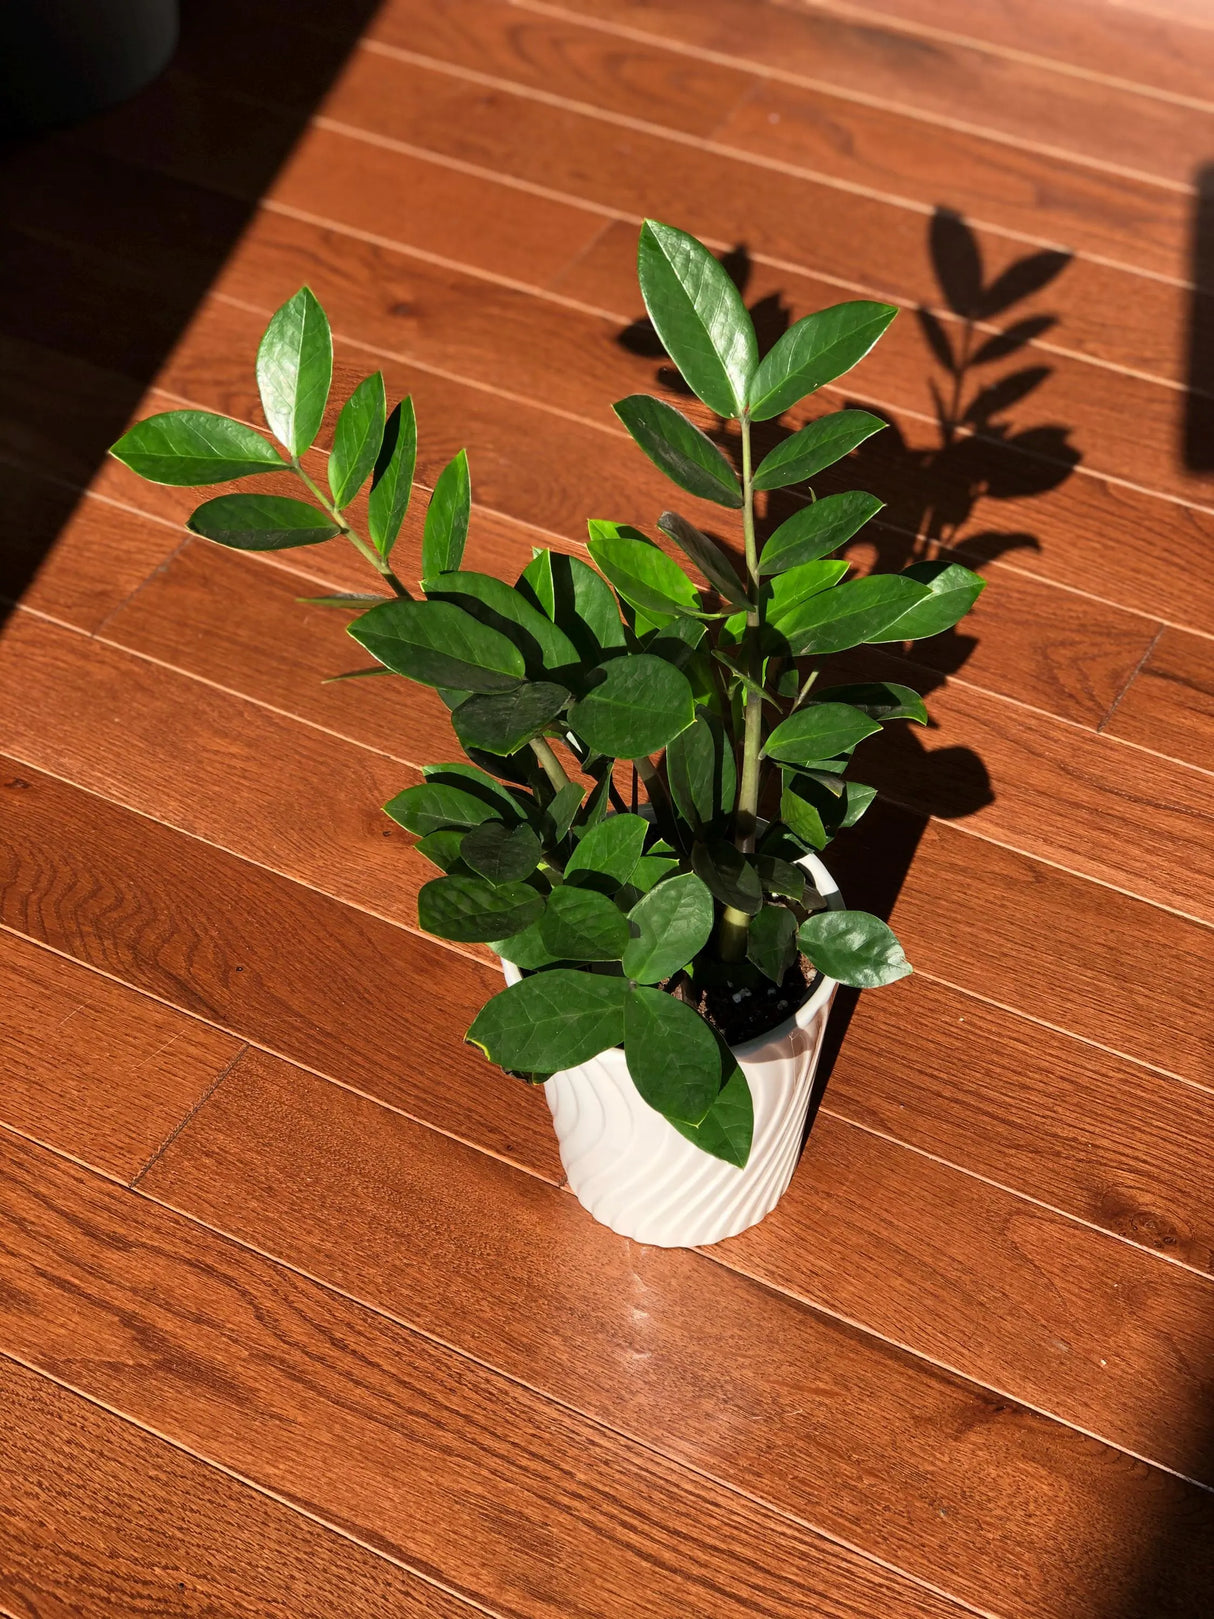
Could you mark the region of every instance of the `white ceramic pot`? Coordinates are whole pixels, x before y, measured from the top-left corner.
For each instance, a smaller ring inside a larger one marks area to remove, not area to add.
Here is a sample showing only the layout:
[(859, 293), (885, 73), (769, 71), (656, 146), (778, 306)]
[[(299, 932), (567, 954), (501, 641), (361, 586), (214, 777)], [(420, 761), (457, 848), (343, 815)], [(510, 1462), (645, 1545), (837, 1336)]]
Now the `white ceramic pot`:
[[(710, 1244), (737, 1234), (762, 1220), (776, 1205), (789, 1184), (799, 1155), (818, 1057), (837, 983), (821, 976), (799, 1011), (767, 1034), (733, 1048), (752, 1092), (755, 1119), (752, 1150), (743, 1170), (697, 1149), (642, 1099), (630, 1076), (622, 1048), (609, 1049), (579, 1067), (552, 1075), (545, 1087), (569, 1187), (593, 1217), (625, 1237), (665, 1248)], [(839, 889), (820, 860), (810, 853), (800, 862), (831, 909), (843, 908)], [(522, 974), (509, 962), (502, 963), (508, 984), (516, 983)]]

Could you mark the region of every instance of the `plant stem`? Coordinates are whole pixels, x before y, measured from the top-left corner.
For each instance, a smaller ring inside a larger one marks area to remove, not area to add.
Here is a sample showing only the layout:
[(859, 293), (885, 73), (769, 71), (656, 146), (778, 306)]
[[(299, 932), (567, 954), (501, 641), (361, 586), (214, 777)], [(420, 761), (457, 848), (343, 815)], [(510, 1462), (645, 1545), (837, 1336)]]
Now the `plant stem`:
[[(736, 846), (744, 855), (754, 852), (760, 783), (760, 754), (762, 742), (762, 701), (758, 694), (763, 682), (759, 561), (754, 522), (754, 496), (749, 416), (743, 414), (741, 421), (742, 475), (744, 500), (742, 514), (750, 606), (746, 618), (746, 669), (755, 689), (743, 687), (744, 719), (743, 754), (734, 824)], [(724, 908), (720, 933), (720, 951), (723, 961), (741, 961), (746, 955), (750, 917), (733, 907)]]
[(304, 470), (298, 459), (293, 459), (291, 464), (296, 473), (340, 530), (351, 542), (360, 553), (377, 571), (398, 597), (412, 600), (411, 594), (379, 554), (349, 526), (342, 514)]
[(559, 792), (562, 788), (570, 783), (570, 779), (545, 737), (538, 737), (531, 740), (530, 745), (535, 757), (543, 769), (554, 789)]

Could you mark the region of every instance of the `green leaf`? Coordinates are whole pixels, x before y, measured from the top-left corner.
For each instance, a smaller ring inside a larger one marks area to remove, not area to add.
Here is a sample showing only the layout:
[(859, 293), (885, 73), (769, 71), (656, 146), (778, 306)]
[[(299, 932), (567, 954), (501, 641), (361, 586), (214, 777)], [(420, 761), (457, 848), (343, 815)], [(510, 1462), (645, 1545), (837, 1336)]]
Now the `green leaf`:
[[(445, 828), (429, 833), (420, 839), (414, 847), (415, 851), (448, 874), (460, 863), (462, 844), (466, 834), (458, 828)], [(501, 823), (485, 822), (486, 827)]]
[(230, 548), (248, 551), (269, 551), (323, 543), (342, 532), (325, 514), (301, 500), (265, 494), (237, 493), (213, 498), (197, 508), (189, 518), (186, 526), (192, 532)]
[(733, 810), (736, 794), (736, 765), (733, 750), (717, 717), (698, 706), (693, 724), (673, 739), (667, 748), (665, 761), (668, 784), (675, 804), (680, 813), (696, 832), (728, 815)]
[(327, 316), (309, 288), (305, 286), (275, 312), (260, 342), (257, 358), (256, 373), (263, 409), (272, 432), (297, 460), (313, 443), (323, 420), (332, 374), (332, 340)]
[(624, 1033), (624, 1005), (630, 989), (625, 979), (572, 968), (558, 968), (529, 976), (490, 999), (472, 1023), (466, 1038), (481, 1048), (488, 1058), (508, 1070), (551, 1073), (571, 1068), (622, 1042)]
[(490, 947), (499, 957), (514, 964), (523, 972), (531, 972), (557, 962), (560, 958), (552, 955), (543, 943), (539, 922), (510, 937), (498, 940), (488, 941)]
[(677, 871), (679, 862), (676, 858), (660, 855), (645, 855), (638, 861), (630, 879), (629, 886), (641, 895), (648, 894), (660, 883)]
[(381, 445), (376, 461), (368, 503), (368, 529), (372, 542), (380, 556), (386, 560), (390, 556), (409, 506), (416, 463), (417, 431), (412, 397), (407, 397), (393, 409), (386, 422)]
[(591, 520), (588, 525), (590, 536), (588, 548), (594, 562), (624, 600), (650, 614), (671, 618), (701, 612), (699, 592), (677, 563), (634, 528), (601, 520)]
[(901, 575), (871, 575), (857, 580), (847, 581), (815, 597), (798, 610), (796, 632), (783, 632), (791, 650), (796, 656), (836, 653), (879, 638), (884, 631), (924, 597), (927, 588)]
[(694, 392), (720, 417), (738, 417), (743, 412), (751, 379), (759, 363), (754, 326), (738, 291), (725, 268), (698, 240), (681, 230), (647, 219), (641, 231), (638, 247), (638, 279), (649, 317), (666, 351)]
[(336, 593), (330, 595), (307, 598), (294, 598), (298, 604), (323, 606), (341, 609), (362, 611), (368, 607), (393, 599), (386, 596), (368, 593)]
[(761, 362), (750, 389), (750, 416), (757, 421), (774, 418), (813, 391), (843, 375), (867, 354), (898, 312), (895, 306), (857, 299), (830, 307), (798, 320), (781, 337)]
[(501, 810), (474, 793), (453, 784), (424, 782), (399, 793), (383, 806), (385, 811), (394, 821), (420, 836), (450, 828), (468, 829), (488, 820), (500, 819)]
[(426, 578), (459, 569), (464, 552), (470, 517), (470, 475), (466, 451), (461, 449), (443, 469), (435, 483), (426, 513), (422, 549), (422, 575)]
[(554, 623), (519, 591), (495, 576), (463, 570), (423, 577), (422, 588), (431, 600), (451, 602), (475, 619), (510, 640), (523, 656), (528, 673), (533, 677), (544, 673), (570, 669), (580, 663), (576, 647)]
[(773, 532), (764, 545), (760, 560), (760, 575), (773, 575), (828, 555), (846, 542), (885, 505), (875, 497), (859, 491), (850, 491), (821, 498), (793, 514)]
[(671, 538), (698, 567), (719, 595), (733, 606), (745, 608), (747, 604), (746, 591), (724, 551), (712, 540), (678, 513), (667, 511), (658, 519), (658, 527)]
[(845, 761), (816, 761), (812, 769), (784, 770), (780, 810), (780, 819), (802, 846), (822, 850), (837, 833), (858, 821), (875, 797), (875, 789), (858, 782), (844, 779), (834, 771), (843, 768)]
[(968, 612), (985, 587), (986, 581), (975, 573), (957, 564), (938, 560), (914, 564), (898, 576), (919, 583), (927, 589), (929, 595), (910, 607), (904, 615), (886, 627), (878, 639), (884, 642), (922, 639), (942, 632), (952, 627)]
[(348, 626), (348, 633), (389, 669), (425, 684), (472, 692), (493, 692), (514, 687), (526, 674), (523, 656), (509, 639), (449, 602), (397, 600), (378, 605)]
[(754, 476), (754, 488), (759, 491), (781, 488), (807, 479), (843, 458), (876, 432), (887, 425), (882, 419), (866, 411), (847, 409), (815, 420), (779, 444), (764, 459)]
[(765, 891), (793, 899), (799, 903), (803, 900), (806, 880), (804, 871), (797, 865), (771, 854), (760, 854), (756, 862)]
[(708, 1113), (697, 1127), (670, 1120), (674, 1128), (687, 1139), (704, 1151), (740, 1168), (746, 1167), (751, 1147), (754, 1125), (753, 1102), (743, 1070), (734, 1061), (725, 1083)]
[(752, 919), (748, 934), (747, 955), (751, 963), (769, 979), (778, 985), (782, 984), (796, 954), (797, 921), (790, 908), (777, 904), (766, 904)]
[(585, 796), (585, 790), (581, 784), (572, 780), (561, 788), (547, 807), (547, 813), (551, 826), (551, 835), (554, 842), (561, 843), (567, 835)]
[(880, 731), (880, 724), (859, 709), (840, 702), (820, 702), (801, 709), (777, 726), (768, 738), (763, 751), (768, 756), (788, 763), (804, 765), (850, 750), (866, 737)]
[(605, 651), (626, 646), (625, 635), (616, 600), (609, 586), (597, 572), (581, 559), (541, 549), (521, 575), (517, 588), (542, 611), (570, 639), (583, 663), (598, 663)]
[(521, 883), (536, 871), (541, 853), (540, 839), (526, 823), (509, 826), (499, 820), (487, 820), (461, 836), (459, 855), (471, 870), (492, 884)]
[(465, 748), (478, 748), (503, 757), (515, 752), (534, 737), (540, 735), (562, 710), (569, 699), (569, 691), (553, 683), (533, 682), (520, 685), (509, 691), (470, 695), (452, 712), (452, 724), (461, 743)]
[[(615, 814), (588, 830), (581, 838), (564, 868), (565, 881), (569, 884), (580, 872), (587, 878), (600, 877), (610, 883), (612, 891), (629, 883), (642, 853), (650, 823), (637, 814)], [(599, 886), (590, 881), (582, 886)]]
[(816, 560), (797, 565), (772, 579), (769, 586), (770, 594), (765, 611), (765, 621), (784, 636), (794, 633), (799, 624), (803, 606), (814, 597), (838, 584), (849, 570), (850, 564), (843, 560)]
[(321, 683), (326, 684), (336, 683), (354, 679), (386, 676), (392, 672), (382, 665), (374, 665), (344, 672), (328, 677), (323, 677)]
[(813, 691), (807, 701), (811, 704), (843, 703), (858, 709), (876, 721), (883, 722), (905, 718), (927, 725), (928, 717), (923, 698), (911, 688), (898, 684), (882, 682), (823, 688)]
[(179, 410), (162, 413), (138, 422), (112, 446), (109, 453), (147, 481), (174, 486), (198, 486), (223, 482), (259, 473), (287, 469), (287, 464), (275, 447), (251, 428), (214, 413), (196, 410)]
[(610, 898), (590, 888), (566, 886), (557, 887), (549, 897), (546, 910), (540, 924), (540, 933), (544, 946), (558, 959), (582, 961), (614, 961), (621, 957), (629, 941), (629, 930), (626, 918)]
[(347, 400), (338, 418), (328, 468), (329, 484), (335, 506), (340, 510), (351, 502), (373, 470), (382, 445), (385, 427), (386, 401), (383, 375), (377, 372), (362, 381)]
[(641, 449), (673, 481), (689, 493), (736, 510), (743, 506), (743, 494), (735, 472), (722, 453), (703, 432), (675, 408), (654, 397), (637, 394), (617, 402), (613, 408)]
[(817, 969), (842, 984), (862, 989), (882, 986), (908, 975), (912, 970), (898, 941), (886, 923), (865, 911), (829, 910), (810, 917), (799, 929), (798, 940), (801, 949)]
[(625, 1055), (630, 1076), (644, 1101), (668, 1120), (695, 1125), (702, 1120), (720, 1092), (722, 1081), (722, 1052), (715, 1033), (693, 1007), (659, 989), (641, 986), (632, 990), (625, 1004)]
[(658, 883), (633, 906), (627, 917), (632, 935), (622, 959), (625, 976), (639, 983), (658, 983), (690, 964), (710, 939), (714, 921), (714, 910), (711, 894), (702, 879), (694, 873), (686, 873)]
[(723, 904), (749, 915), (755, 915), (764, 903), (761, 879), (754, 864), (725, 838), (695, 843), (692, 850), (692, 866), (716, 899)]
[(693, 690), (683, 672), (653, 654), (641, 653), (612, 658), (589, 675), (597, 681), (570, 713), (570, 727), (595, 751), (616, 759), (647, 757), (667, 745), (694, 717)]
[(539, 920), (544, 910), (544, 900), (537, 891), (524, 883), (493, 884), (478, 876), (453, 875), (434, 880), (422, 886), (418, 894), (418, 917), (420, 926), (428, 933), (457, 942), (486, 942), (494, 938), (506, 938), (523, 930)]

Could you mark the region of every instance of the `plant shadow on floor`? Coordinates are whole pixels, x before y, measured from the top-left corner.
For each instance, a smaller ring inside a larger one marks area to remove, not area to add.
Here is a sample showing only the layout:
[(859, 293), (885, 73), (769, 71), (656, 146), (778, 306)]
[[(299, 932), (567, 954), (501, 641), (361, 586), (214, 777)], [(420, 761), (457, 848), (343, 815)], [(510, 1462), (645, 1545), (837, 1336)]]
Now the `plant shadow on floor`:
[[(184, 0), (180, 47), (163, 75), (132, 99), (77, 125), (0, 140), (0, 474), (5, 490), (6, 531), (0, 550), (0, 623), (34, 577), (89, 482), (185, 328), (374, 12), (378, 0), (352, 0), (341, 6), (302, 0), (290, 9), (290, 26), (273, 0)], [(267, 59), (277, 64), (270, 82), (264, 76)]]
[[(893, 571), (943, 554), (979, 571), (990, 561), (1018, 552), (1040, 550), (1038, 538), (1025, 530), (974, 527), (992, 502), (1037, 497), (1064, 484), (1080, 460), (1067, 427), (1051, 423), (1014, 428), (1031, 396), (1052, 373), (1038, 351), (1022, 352), (1056, 325), (1056, 317), (1038, 311), (1017, 319), (1014, 306), (1042, 292), (1069, 264), (1069, 254), (1045, 250), (1028, 255), (987, 279), (976, 237), (963, 218), (940, 207), (929, 222), (928, 247), (944, 314), (922, 307), (899, 318), (916, 322), (923, 343), (935, 420), (924, 428), (924, 443), (911, 442), (888, 413), (860, 395), (823, 397), (824, 408), (859, 405), (890, 423), (853, 455), (813, 481), (817, 495), (858, 487), (879, 496), (887, 508), (841, 552), (866, 570)], [(827, 858), (849, 905), (889, 918), (930, 818), (961, 819), (994, 800), (989, 777), (979, 755), (966, 747), (930, 748), (917, 726), (888, 727), (861, 755), (856, 774), (879, 788), (882, 796), (857, 827), (831, 844)], [(912, 657), (866, 650), (831, 660), (831, 673), (845, 679), (890, 679), (914, 686), (926, 695), (965, 665), (978, 643), (966, 625), (914, 646)], [(810, 1121), (821, 1101), (858, 997), (845, 989), (839, 994), (820, 1065)], [(793, 317), (782, 296), (773, 293), (750, 305), (763, 353), (786, 331)], [(620, 345), (650, 361), (665, 355), (648, 321), (641, 318), (618, 335)], [(782, 490), (772, 496), (759, 531), (764, 536), (795, 510), (800, 498)], [(753, 273), (749, 253), (740, 245), (722, 259), (744, 297)], [(768, 422), (755, 427), (756, 455), (766, 455), (792, 428)], [(668, 391), (684, 391), (674, 368), (659, 363), (656, 380)], [(710, 428), (711, 435), (736, 458), (736, 445)], [(717, 534), (736, 553), (737, 540)]]

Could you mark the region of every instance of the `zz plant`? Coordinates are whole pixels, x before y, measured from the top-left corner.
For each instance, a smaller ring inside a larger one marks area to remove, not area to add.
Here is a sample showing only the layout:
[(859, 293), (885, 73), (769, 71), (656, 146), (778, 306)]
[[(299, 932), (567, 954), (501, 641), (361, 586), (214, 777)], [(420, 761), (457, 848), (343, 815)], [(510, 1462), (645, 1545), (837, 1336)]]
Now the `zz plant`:
[[(866, 912), (827, 909), (798, 861), (863, 816), (875, 792), (848, 774), (854, 749), (891, 720), (927, 721), (921, 696), (900, 684), (817, 685), (822, 659), (864, 644), (905, 643), (949, 629), (973, 605), (983, 581), (947, 561), (920, 562), (900, 573), (853, 578), (837, 553), (882, 506), (865, 492), (813, 496), (806, 483), (883, 427), (865, 410), (839, 409), (783, 435), (757, 465), (751, 434), (857, 364), (894, 318), (895, 308), (869, 300), (843, 303), (797, 321), (762, 358), (748, 311), (722, 265), (690, 234), (648, 221), (639, 238), (639, 284), (654, 329), (691, 390), (721, 422), (715, 438), (737, 448), (736, 460), (665, 399), (635, 394), (614, 410), (642, 451), (681, 489), (740, 516), (744, 566), (717, 540), (673, 510), (657, 519), (669, 547), (622, 521), (589, 522), (589, 560), (541, 549), (513, 584), (462, 566), (470, 512), (469, 464), (462, 450), (437, 477), (425, 516), (418, 597), (397, 578), (392, 559), (413, 486), (417, 430), (409, 398), (388, 413), (382, 374), (362, 380), (338, 414), (324, 488), (303, 466), (325, 416), (333, 363), (328, 319), (307, 287), (276, 312), (260, 344), (256, 379), (275, 444), (241, 421), (188, 409), (140, 421), (112, 449), (139, 476), (170, 485), (212, 484), (275, 471), (303, 480), (309, 500), (272, 493), (221, 493), (190, 516), (191, 531), (238, 550), (276, 550), (348, 538), (380, 575), (380, 595), (314, 598), (356, 612), (348, 632), (387, 670), (438, 690), (467, 760), (434, 765), (384, 807), (440, 873), (418, 893), (420, 926), (449, 941), (487, 943), (523, 976), (484, 1005), (466, 1036), (504, 1069), (536, 1082), (620, 1044), (642, 1097), (702, 1149), (741, 1167), (749, 1155), (754, 1117), (747, 1082), (727, 1043), (731, 1006), (769, 999), (773, 1025), (805, 998), (814, 970), (861, 989), (890, 983), (912, 970), (888, 925)], [(805, 494), (760, 546), (755, 494), (799, 487)], [(349, 508), (366, 491), (364, 533), (354, 528)]]

